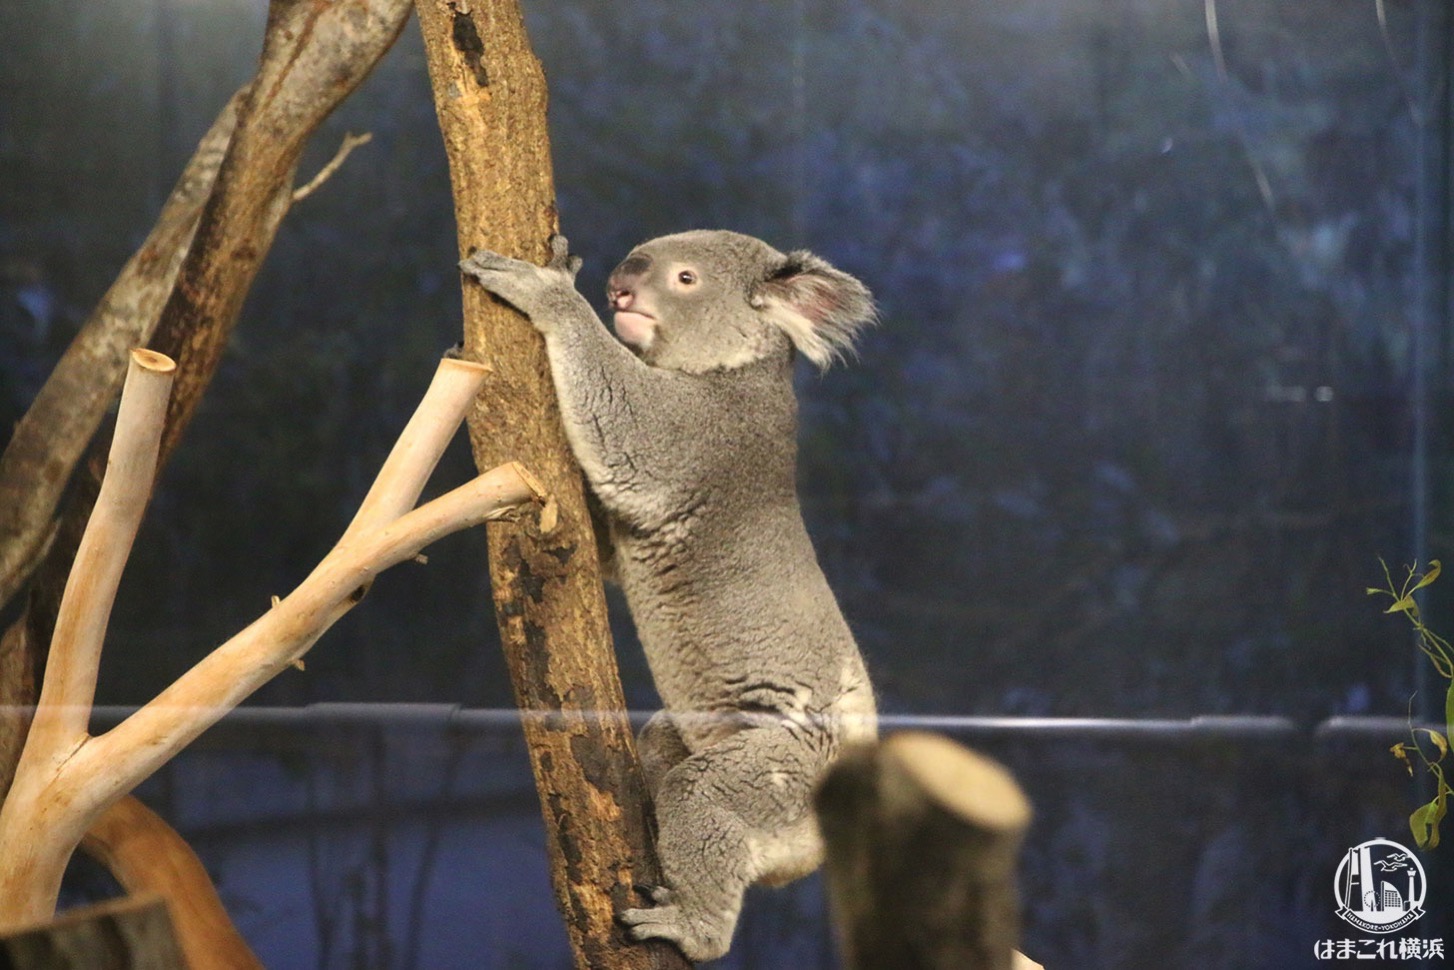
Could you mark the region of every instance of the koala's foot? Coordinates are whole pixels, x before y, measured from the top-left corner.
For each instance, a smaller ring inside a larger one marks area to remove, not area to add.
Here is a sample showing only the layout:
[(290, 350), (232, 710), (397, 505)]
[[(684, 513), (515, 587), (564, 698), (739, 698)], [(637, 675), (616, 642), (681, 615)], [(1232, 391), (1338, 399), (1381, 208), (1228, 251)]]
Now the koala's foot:
[(729, 949), (734, 921), (714, 919), (708, 914), (688, 912), (688, 908), (672, 901), (676, 898), (669, 888), (662, 887), (649, 890), (649, 894), (657, 906), (624, 910), (619, 919), (627, 926), (630, 937), (638, 941), (654, 938), (665, 939), (675, 944), (693, 962), (713, 960), (725, 955)]

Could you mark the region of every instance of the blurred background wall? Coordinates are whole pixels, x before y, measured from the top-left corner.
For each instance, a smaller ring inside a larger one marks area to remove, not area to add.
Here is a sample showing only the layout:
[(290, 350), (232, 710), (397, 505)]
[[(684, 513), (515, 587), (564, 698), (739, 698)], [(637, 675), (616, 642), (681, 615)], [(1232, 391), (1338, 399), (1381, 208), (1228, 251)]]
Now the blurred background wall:
[[(1329, 717), (1437, 713), (1442, 693), (1402, 628), (1363, 593), (1383, 572), (1449, 552), (1451, 459), (1448, 422), (1451, 13), (1437, 0), (1271, 2), (848, 0), (686, 4), (664, 0), (526, 2), (532, 36), (548, 73), (562, 227), (587, 262), (580, 285), (599, 305), (606, 272), (636, 241), (688, 227), (728, 227), (820, 253), (870, 284), (884, 317), (849, 367), (802, 375), (802, 492), (820, 557), (868, 656), (886, 713), (907, 717), (1283, 718), (1272, 733), (1089, 735), (962, 729), (1018, 771), (1041, 811), (1026, 868), (1027, 950), (1051, 967), (1313, 967), (1312, 941), (1334, 934), (1332, 872), (1347, 845), (1378, 835), (1399, 839), (1418, 794), (1385, 751), (1400, 729), (1316, 734)], [(99, 692), (104, 703), (138, 704), (298, 581), (339, 534), (460, 323), (453, 214), (420, 44), (412, 26), (378, 71), (313, 140), (309, 173), (328, 159), (345, 130), (375, 138), (286, 220), (206, 403), (166, 476), (123, 585)], [(399, 772), (426, 778), (450, 745), (397, 724), (379, 709), (343, 748), (305, 744), (316, 728), (216, 738), (149, 789), (194, 827), (270, 966), (563, 966), (524, 761), (506, 721), (474, 732), (430, 819), (529, 877), (517, 886), (445, 852), (449, 881), (407, 904), (400, 875), (431, 843)], [(78, 7), (12, 0), (0, 9), (0, 428), (13, 424), (84, 316), (144, 234), (197, 138), (256, 61), (266, 9), (261, 0), (116, 0)], [(484, 579), (482, 534), (464, 534), (392, 574), (294, 671), (263, 689), (260, 705), (427, 702), (487, 711), (511, 704)], [(734, 966), (829, 966), (818, 891), (811, 882), (788, 894), (756, 895)], [(420, 949), (419, 914), (458, 906), (483, 928), (452, 956)], [(212, 797), (188, 809), (208, 783), (262, 811), (254, 791), (272, 791), (296, 853)], [(616, 628), (629, 701), (648, 710), (655, 698), (619, 599)], [(1435, 861), (1427, 937), (1454, 932), (1454, 892)], [(440, 469), (440, 489), (470, 474), (462, 442)], [(260, 860), (288, 857), (299, 881), (277, 889)], [(459, 816), (444, 807), (473, 783), (490, 798)], [(1428, 613), (1436, 630), (1448, 613), (1436, 583)], [(782, 933), (818, 941), (795, 957)]]

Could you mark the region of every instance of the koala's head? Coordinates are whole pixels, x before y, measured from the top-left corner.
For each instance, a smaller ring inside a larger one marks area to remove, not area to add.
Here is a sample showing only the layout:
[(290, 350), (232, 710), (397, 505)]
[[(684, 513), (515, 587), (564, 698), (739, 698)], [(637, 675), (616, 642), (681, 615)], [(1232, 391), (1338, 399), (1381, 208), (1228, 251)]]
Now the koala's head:
[(752, 237), (725, 231), (693, 231), (654, 239), (635, 248), (612, 273), (607, 288), (617, 336), (650, 365), (694, 373), (737, 367), (764, 358), (791, 344), (822, 369), (850, 348), (858, 331), (876, 318), (871, 294), (863, 284), (805, 250), (785, 254)]

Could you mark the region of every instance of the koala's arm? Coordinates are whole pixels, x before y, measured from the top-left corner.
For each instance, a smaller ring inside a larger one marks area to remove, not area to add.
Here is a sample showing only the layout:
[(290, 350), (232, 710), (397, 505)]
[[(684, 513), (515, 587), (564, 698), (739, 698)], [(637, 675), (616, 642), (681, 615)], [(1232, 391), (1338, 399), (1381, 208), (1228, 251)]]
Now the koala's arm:
[(461, 262), (461, 268), (491, 292), (524, 313), (545, 337), (552, 375), (566, 431), (576, 457), (606, 510), (632, 521), (644, 522), (668, 512), (680, 497), (670, 493), (689, 486), (670, 470), (691, 467), (693, 455), (682, 455), (682, 448), (697, 449), (705, 444), (689, 430), (700, 423), (693, 418), (703, 407), (700, 390), (691, 375), (648, 367), (611, 335), (573, 283), (580, 260), (568, 254), (563, 236), (552, 239), (553, 257), (545, 267), (482, 251)]

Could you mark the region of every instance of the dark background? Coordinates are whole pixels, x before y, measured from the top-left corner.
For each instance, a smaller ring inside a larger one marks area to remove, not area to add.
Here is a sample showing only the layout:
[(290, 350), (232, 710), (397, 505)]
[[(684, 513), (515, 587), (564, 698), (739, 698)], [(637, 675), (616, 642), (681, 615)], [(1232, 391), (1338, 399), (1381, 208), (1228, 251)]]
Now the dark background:
[[(884, 316), (851, 366), (802, 376), (802, 499), (822, 562), (860, 639), (887, 714), (1179, 719), (1230, 714), (1285, 717), (1270, 735), (1086, 735), (958, 728), (1013, 766), (1041, 811), (1026, 857), (1027, 950), (1051, 968), (1310, 967), (1313, 940), (1352, 933), (1332, 918), (1332, 872), (1346, 846), (1377, 835), (1409, 841), (1404, 817), (1420, 797), (1385, 751), (1401, 728), (1315, 732), (1330, 717), (1438, 712), (1441, 692), (1402, 626), (1363, 593), (1382, 570), (1449, 553), (1449, 73), (1454, 25), (1440, 0), (1216, 0), (743, 2), (526, 3), (533, 40), (548, 72), (562, 227), (587, 262), (580, 285), (598, 303), (606, 272), (636, 241), (685, 228), (721, 226), (819, 253), (870, 284)], [(136, 705), (294, 585), (339, 535), (460, 323), (449, 185), (415, 26), (315, 139), (305, 172), (324, 164), (347, 129), (375, 137), (285, 221), (209, 398), (167, 473), (123, 585), (99, 689), (102, 703)], [(269, 966), (563, 966), (523, 760), (509, 727), (405, 731), (387, 711), (282, 735), (224, 731), (148, 789), (204, 850)], [(197, 138), (255, 62), (266, 7), (260, 0), (118, 0), (76, 7), (17, 0), (0, 5), (0, 427), (9, 427), (150, 223)], [(482, 534), (463, 534), (432, 548), (428, 567), (399, 566), (307, 658), (257, 696), (267, 706), (390, 701), (504, 708), (511, 702), (485, 586)], [(755, 893), (734, 966), (827, 966), (818, 890), (812, 881), (788, 893)], [(1434, 852), (1429, 916), (1409, 933), (1454, 937), (1454, 893)], [(655, 694), (620, 609), (617, 638), (630, 703), (649, 710)], [(440, 468), (437, 491), (472, 474), (462, 442)], [(444, 847), (463, 831), (492, 862), (470, 863)], [(274, 856), (298, 868), (297, 888), (266, 867)], [(1437, 630), (1446, 612), (1436, 583), (1428, 616)], [(480, 875), (515, 850), (503, 882)], [(445, 918), (463, 893), (471, 918)], [(814, 939), (811, 959), (783, 941)]]

